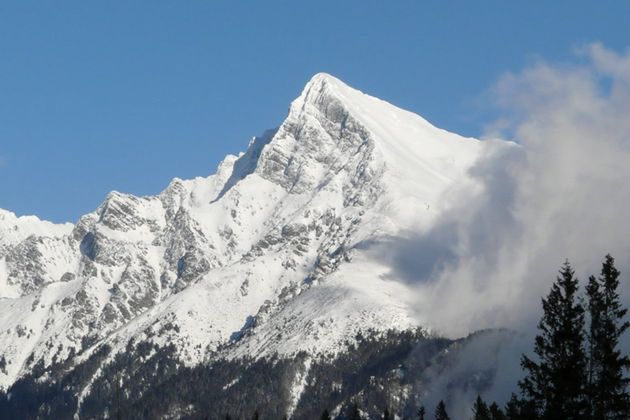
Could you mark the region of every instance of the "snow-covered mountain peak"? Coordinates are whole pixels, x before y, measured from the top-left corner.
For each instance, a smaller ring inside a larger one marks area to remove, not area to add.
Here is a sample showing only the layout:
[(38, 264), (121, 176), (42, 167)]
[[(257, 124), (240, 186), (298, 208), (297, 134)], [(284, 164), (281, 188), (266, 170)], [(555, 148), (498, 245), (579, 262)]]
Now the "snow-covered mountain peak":
[(323, 96), (334, 96), (344, 90), (352, 88), (345, 84), (345, 83), (329, 74), (321, 72), (314, 75), (305, 85), (299, 97), (294, 100), (291, 105), (291, 111), (297, 111), (302, 108), (307, 104), (313, 105), (317, 106)]
[(315, 353), (333, 351), (363, 328), (382, 330), (415, 326), (405, 283), (388, 277), (391, 270), (385, 261), (375, 261), (362, 244), (373, 243), (400, 232), (428, 228), (444, 208), (444, 192), (463, 179), (480, 152), (479, 142), (440, 130), (417, 115), (351, 88), (332, 76), (321, 72), (312, 78), (294, 102), (281, 126), (253, 138), (244, 154), (226, 156), (214, 175), (187, 180), (175, 179), (159, 195), (142, 197), (112, 191), (95, 211), (84, 216), (74, 225), (56, 225), (33, 218), (21, 218), (0, 210), (0, 344), (10, 366), (0, 372), (0, 387), (11, 383), (40, 360), (46, 365), (109, 343), (118, 352), (130, 340), (176, 345), (182, 358), (193, 363), (204, 358), (208, 350), (231, 346), (235, 355), (254, 355), (305, 350)]
[[(364, 93), (325, 73), (318, 73), (308, 82), (299, 97), (293, 101), (286, 119), (273, 136), (264, 142), (256, 168), (256, 173), (268, 180), (281, 185), (291, 193), (302, 193), (324, 188), (334, 182), (342, 183), (344, 205), (361, 205), (373, 202), (383, 193), (387, 194), (391, 202), (390, 208), (398, 207), (402, 212), (419, 207), (431, 207), (445, 188), (464, 174), (477, 157), (480, 148), (478, 140), (465, 138), (435, 127), (422, 117)], [(402, 220), (418, 224), (405, 216)], [(401, 213), (394, 211), (398, 219)]]
[(326, 73), (316, 73), (307, 83), (300, 94), (291, 104), (288, 117), (289, 120), (297, 118), (305, 114), (311, 115), (314, 117), (323, 116), (333, 122), (342, 122), (350, 114), (353, 107), (353, 103), (359, 102), (368, 98), (374, 99), (360, 91), (349, 86), (339, 79)]
[(330, 83), (346, 87), (350, 87), (344, 83), (344, 82), (330, 74), (325, 72), (321, 72), (314, 74), (305, 86), (305, 90), (313, 86), (314, 85), (326, 83)]

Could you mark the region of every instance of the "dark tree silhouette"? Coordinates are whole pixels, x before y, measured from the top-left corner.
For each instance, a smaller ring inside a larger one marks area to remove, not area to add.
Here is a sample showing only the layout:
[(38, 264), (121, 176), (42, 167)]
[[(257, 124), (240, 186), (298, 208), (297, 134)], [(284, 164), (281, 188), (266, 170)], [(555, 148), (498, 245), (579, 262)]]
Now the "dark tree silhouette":
[(490, 413), (489, 409), (486, 403), (480, 398), (479, 394), (473, 406), (473, 420), (491, 420)]
[(444, 402), (441, 399), (437, 406), (435, 412), (435, 420), (450, 420), (450, 417), (448, 416)]
[(510, 399), (507, 403), (505, 409), (505, 415), (508, 420), (520, 420), (520, 402), (516, 394), (512, 393)]
[(587, 363), (584, 348), (584, 308), (578, 296), (578, 281), (568, 261), (563, 266), (547, 298), (542, 300), (543, 315), (538, 325), (539, 333), (536, 338), (534, 351), (539, 358), (536, 362), (523, 354), (521, 364), (527, 376), (519, 382), (526, 403), (535, 408), (535, 412), (543, 419), (583, 419), (587, 413), (586, 387), (587, 379), (586, 367)]
[(630, 359), (619, 351), (619, 339), (628, 328), (630, 323), (624, 320), (627, 310), (622, 307), (618, 290), (620, 272), (614, 267), (614, 260), (612, 256), (606, 255), (599, 278), (591, 276), (587, 287), (588, 307), (591, 321), (589, 331), (589, 395), (591, 414), (594, 419), (630, 419), (630, 403), (627, 387), (630, 381), (624, 374), (624, 370), (630, 368)]
[(425, 420), (426, 411), (425, 407), (421, 405), (417, 412), (418, 418), (420, 420)]
[(496, 402), (493, 402), (489, 407), (490, 416), (491, 420), (506, 420), (506, 416)]

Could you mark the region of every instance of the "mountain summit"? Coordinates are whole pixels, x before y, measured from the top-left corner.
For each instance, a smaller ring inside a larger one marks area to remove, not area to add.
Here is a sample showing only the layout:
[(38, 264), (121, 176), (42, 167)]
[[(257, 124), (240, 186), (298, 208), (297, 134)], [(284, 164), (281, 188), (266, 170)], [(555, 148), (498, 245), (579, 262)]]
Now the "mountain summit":
[(377, 256), (369, 246), (391, 236), (427, 230), (448, 206), (443, 194), (464, 179), (480, 153), (480, 143), (436, 128), (422, 118), (352, 88), (322, 72), (312, 78), (290, 108), (288, 116), (281, 126), (253, 139), (245, 153), (225, 158), (214, 175), (190, 180), (175, 179), (161, 194), (144, 198), (112, 191), (97, 210), (80, 218), (76, 225), (57, 225), (0, 210), (0, 387), (7, 387), (27, 373), (59, 363), (86, 360), (106, 345), (113, 349), (106, 360), (110, 360), (132, 343), (147, 343), (156, 348), (174, 344), (180, 362), (191, 365), (215, 357), (293, 355), (303, 350), (314, 357), (343, 351), (349, 339), (364, 331), (408, 330), (418, 325), (408, 284), (396, 277), (390, 260)]

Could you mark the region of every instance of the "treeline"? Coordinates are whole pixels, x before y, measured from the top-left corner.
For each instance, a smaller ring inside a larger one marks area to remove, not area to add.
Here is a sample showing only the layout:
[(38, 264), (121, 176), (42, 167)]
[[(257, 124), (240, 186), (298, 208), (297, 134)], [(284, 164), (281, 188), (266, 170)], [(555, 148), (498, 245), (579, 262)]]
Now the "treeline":
[[(324, 407), (344, 407), (338, 417), (349, 413), (356, 395), (362, 395), (362, 413), (374, 418), (387, 403), (392, 391), (418, 378), (426, 367), (435, 363), (434, 358), (452, 344), (452, 340), (427, 336), (426, 332), (420, 329), (413, 331), (391, 331), (385, 334), (367, 331), (347, 341), (347, 352), (311, 361), (307, 383), (296, 406), (292, 391), (298, 373), (303, 372), (308, 355), (302, 352), (291, 358), (231, 359), (218, 358), (209, 365), (185, 366), (177, 359), (177, 351), (173, 346), (159, 347), (143, 342), (128, 345), (127, 349), (103, 364), (103, 357), (110, 353), (107, 349), (69, 369), (67, 364), (35, 371), (19, 380), (6, 392), (0, 392), (0, 419), (42, 418), (71, 419), (77, 414), (83, 418), (157, 419), (161, 418), (204, 419), (270, 419), (282, 419), (292, 406), (294, 419), (319, 419)], [(414, 413), (410, 402), (402, 399), (396, 413)], [(400, 376), (401, 368), (409, 373)], [(77, 396), (82, 393), (80, 405)]]

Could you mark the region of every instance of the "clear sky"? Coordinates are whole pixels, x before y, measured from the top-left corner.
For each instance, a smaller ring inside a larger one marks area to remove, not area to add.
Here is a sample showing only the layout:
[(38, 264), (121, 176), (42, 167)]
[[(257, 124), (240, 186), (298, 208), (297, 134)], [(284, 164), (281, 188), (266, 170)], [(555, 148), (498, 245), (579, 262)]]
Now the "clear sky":
[(314, 73), (325, 71), (362, 90), (420, 114), (438, 126), (466, 135), (478, 135), (494, 116), (484, 101), (484, 93), (505, 71), (517, 71), (540, 56), (553, 62), (570, 59), (576, 46), (597, 40), (614, 49), (623, 50), (630, 45), (630, 2), (616, 1), (459, 1), (217, 1), (0, 1), (0, 207), (22, 214), (35, 214), (54, 221), (72, 221), (97, 207), (110, 189), (142, 195), (159, 193), (173, 177), (189, 178), (211, 174), (225, 154), (244, 150), (251, 137), (281, 123), (290, 102)]

